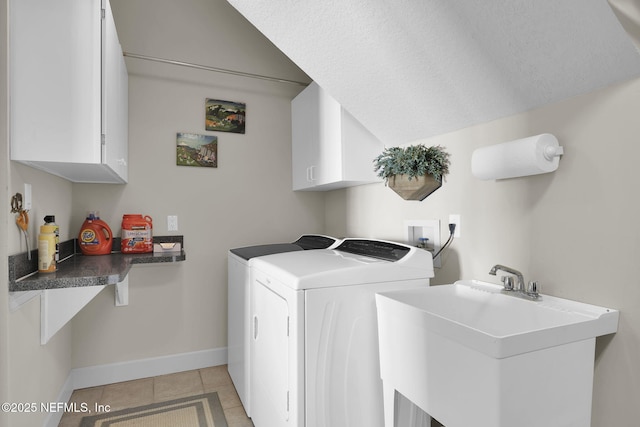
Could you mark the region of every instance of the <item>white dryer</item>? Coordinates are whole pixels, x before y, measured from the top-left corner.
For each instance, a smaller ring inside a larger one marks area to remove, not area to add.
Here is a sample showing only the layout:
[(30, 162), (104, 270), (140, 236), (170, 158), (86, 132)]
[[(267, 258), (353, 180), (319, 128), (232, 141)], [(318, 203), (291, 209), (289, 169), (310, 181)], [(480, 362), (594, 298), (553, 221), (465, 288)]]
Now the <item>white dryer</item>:
[(333, 249), (275, 254), (253, 259), (251, 270), (251, 340), (250, 349), (251, 381), (250, 394), (252, 418), (255, 427), (384, 427), (382, 384), (380, 377), (375, 292), (428, 286), (434, 273), (432, 255), (425, 250), (397, 243), (370, 239), (345, 239)]
[(337, 244), (338, 240), (328, 236), (308, 234), (291, 243), (279, 243), (251, 246), (231, 249), (228, 254), (228, 371), (247, 414), (250, 416), (249, 383), (250, 374), (249, 357), (249, 345), (250, 335), (249, 331), (250, 271), (251, 260), (261, 256), (280, 253), (332, 247)]

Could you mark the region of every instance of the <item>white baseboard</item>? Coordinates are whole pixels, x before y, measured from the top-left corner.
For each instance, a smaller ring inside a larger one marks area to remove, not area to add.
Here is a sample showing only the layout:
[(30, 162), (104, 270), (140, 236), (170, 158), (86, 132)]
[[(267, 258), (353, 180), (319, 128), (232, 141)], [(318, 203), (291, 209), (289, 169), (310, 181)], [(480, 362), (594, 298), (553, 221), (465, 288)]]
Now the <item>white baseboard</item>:
[[(71, 373), (70, 373), (61, 390), (57, 398), (56, 402), (68, 402), (74, 390)], [(56, 412), (49, 412), (44, 422), (43, 427), (58, 427), (59, 424), (64, 413), (61, 410)]]
[[(58, 402), (68, 402), (73, 390), (150, 377), (227, 364), (227, 347), (224, 348), (212, 349), (130, 361), (72, 369), (58, 397)], [(57, 427), (63, 414), (59, 413), (50, 413), (44, 423), (44, 427)]]
[(73, 388), (78, 389), (155, 376), (227, 364), (227, 348), (222, 348), (198, 351), (124, 362), (73, 369), (71, 373)]

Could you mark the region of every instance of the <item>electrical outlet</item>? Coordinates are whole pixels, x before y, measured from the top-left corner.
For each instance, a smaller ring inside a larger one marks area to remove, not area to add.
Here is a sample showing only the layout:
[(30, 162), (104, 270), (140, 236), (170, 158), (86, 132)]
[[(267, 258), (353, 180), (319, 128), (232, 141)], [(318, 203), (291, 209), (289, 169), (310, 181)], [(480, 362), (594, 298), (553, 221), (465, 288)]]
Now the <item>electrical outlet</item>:
[(452, 214), (450, 215), (449, 216), (449, 224), (456, 224), (456, 227), (454, 233), (454, 238), (459, 238), (461, 235), (461, 219), (459, 214)]
[(178, 231), (178, 217), (175, 215), (169, 215), (167, 218), (167, 227), (168, 231)]

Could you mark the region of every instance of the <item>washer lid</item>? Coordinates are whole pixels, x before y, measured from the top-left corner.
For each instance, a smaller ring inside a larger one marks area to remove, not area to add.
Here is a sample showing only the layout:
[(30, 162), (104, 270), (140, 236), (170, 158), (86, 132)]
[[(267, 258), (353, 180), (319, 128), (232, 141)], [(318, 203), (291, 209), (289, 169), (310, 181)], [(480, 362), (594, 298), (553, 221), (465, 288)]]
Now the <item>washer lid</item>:
[(350, 253), (377, 258), (389, 261), (398, 261), (404, 257), (409, 253), (411, 248), (408, 246), (386, 241), (366, 239), (345, 239), (334, 249)]
[[(280, 281), (287, 286), (297, 290), (407, 280), (429, 279), (434, 276), (432, 255), (427, 251), (398, 243), (367, 239), (346, 239), (335, 249), (324, 249), (276, 254), (258, 258), (252, 261), (254, 268)], [(380, 253), (395, 252), (396, 260), (382, 259)], [(369, 248), (375, 246), (376, 257), (361, 254), (364, 253), (371, 255), (368, 249), (363, 251), (362, 248)], [(352, 252), (345, 252), (345, 247)], [(401, 251), (405, 254), (400, 256)]]
[(298, 245), (290, 243), (278, 243), (274, 244), (270, 244), (260, 245), (238, 248), (231, 249), (230, 252), (245, 260), (248, 260), (256, 257), (287, 252), (302, 251), (302, 247)]
[(338, 239), (332, 237), (321, 235), (310, 235), (302, 235), (299, 239), (292, 243), (279, 243), (251, 246), (231, 249), (230, 252), (245, 260), (248, 260), (257, 257), (280, 253), (297, 251), (315, 249), (323, 249), (328, 248), (338, 243)]
[(302, 235), (299, 239), (292, 243), (298, 245), (305, 250), (314, 249), (323, 249), (328, 248), (332, 246), (338, 242), (338, 239), (332, 237), (321, 235)]

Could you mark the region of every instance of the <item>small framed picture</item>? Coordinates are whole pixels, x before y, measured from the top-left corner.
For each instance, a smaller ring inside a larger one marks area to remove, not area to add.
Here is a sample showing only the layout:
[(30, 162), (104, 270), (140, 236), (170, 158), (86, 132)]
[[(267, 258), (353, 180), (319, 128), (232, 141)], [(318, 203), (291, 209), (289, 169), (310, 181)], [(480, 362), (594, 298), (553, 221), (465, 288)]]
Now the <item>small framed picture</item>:
[(246, 110), (246, 104), (236, 102), (211, 99), (206, 99), (205, 106), (205, 130), (210, 131), (218, 131), (245, 134)]
[(217, 168), (218, 162), (217, 137), (209, 135), (202, 135), (190, 133), (177, 133), (177, 166), (211, 167)]

